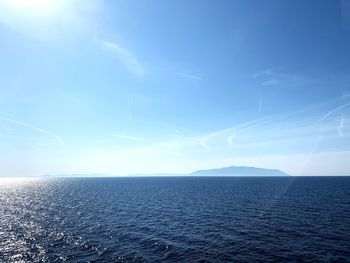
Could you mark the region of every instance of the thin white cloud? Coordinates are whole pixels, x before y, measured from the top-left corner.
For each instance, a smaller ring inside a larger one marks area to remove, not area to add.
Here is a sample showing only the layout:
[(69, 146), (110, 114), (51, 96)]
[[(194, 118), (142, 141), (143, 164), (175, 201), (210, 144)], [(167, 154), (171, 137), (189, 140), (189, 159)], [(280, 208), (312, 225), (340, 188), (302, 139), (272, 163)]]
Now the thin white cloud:
[(25, 127), (42, 133), (53, 137), (61, 144), (65, 144), (64, 143), (61, 137), (57, 135), (56, 134), (49, 131), (45, 130), (41, 128), (36, 127), (29, 124), (25, 123), (15, 120), (9, 118), (1, 117), (0, 116), (0, 120), (6, 121), (9, 122)]
[(145, 75), (145, 70), (141, 63), (139, 61), (136, 55), (129, 50), (113, 42), (107, 41), (100, 41), (100, 44), (105, 48), (113, 52), (118, 60), (127, 68), (129, 72), (138, 77), (141, 77)]
[(202, 80), (202, 78), (194, 75), (188, 74), (181, 72), (173, 71), (170, 73), (177, 75), (188, 78), (198, 80)]
[(126, 140), (137, 141), (145, 141), (145, 138), (133, 136), (123, 135), (116, 134), (112, 136), (114, 137), (114, 138)]

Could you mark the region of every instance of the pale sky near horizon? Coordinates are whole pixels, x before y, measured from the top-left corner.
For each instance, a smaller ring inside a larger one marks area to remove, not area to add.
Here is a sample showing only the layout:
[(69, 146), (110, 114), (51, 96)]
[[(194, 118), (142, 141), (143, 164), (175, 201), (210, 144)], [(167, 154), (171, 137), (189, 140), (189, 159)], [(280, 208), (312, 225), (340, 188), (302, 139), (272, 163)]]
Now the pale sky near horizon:
[(234, 165), (244, 165), (278, 169), (293, 175), (350, 175), (350, 1), (322, 0), (247, 0), (226, 1), (162, 0), (132, 1), (61, 0), (0, 0), (0, 176), (29, 176), (46, 174), (101, 173), (120, 175), (131, 173), (189, 172), (194, 170)]

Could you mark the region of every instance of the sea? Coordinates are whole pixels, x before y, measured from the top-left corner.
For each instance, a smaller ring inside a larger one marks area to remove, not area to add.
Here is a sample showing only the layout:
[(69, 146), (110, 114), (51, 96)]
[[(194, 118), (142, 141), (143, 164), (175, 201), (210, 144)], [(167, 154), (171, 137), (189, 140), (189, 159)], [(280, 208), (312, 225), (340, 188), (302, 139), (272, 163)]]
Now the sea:
[(263, 262), (350, 262), (350, 177), (187, 177), (131, 177), (109, 178), (52, 178), (30, 179), (0, 179), (0, 262)]

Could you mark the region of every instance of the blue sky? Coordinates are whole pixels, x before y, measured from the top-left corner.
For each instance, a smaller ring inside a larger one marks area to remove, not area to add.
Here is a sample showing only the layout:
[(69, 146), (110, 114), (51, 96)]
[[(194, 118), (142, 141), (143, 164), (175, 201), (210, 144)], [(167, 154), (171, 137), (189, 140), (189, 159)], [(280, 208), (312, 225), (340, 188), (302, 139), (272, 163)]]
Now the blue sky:
[(350, 25), (350, 1), (300, 1), (257, 1), (156, 1), (2, 0), (0, 6), (0, 169), (2, 176), (18, 176), (69, 173), (105, 173), (119, 175), (131, 173), (174, 172), (188, 172), (192, 170), (232, 165), (247, 165), (279, 169), (294, 175), (350, 175)]

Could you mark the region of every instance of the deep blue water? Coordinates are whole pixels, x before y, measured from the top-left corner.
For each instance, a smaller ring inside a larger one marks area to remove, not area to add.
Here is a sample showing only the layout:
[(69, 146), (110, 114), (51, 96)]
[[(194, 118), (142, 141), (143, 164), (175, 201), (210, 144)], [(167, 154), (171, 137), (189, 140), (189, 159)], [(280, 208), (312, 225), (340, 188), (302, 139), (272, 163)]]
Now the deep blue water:
[(350, 262), (350, 177), (305, 177), (301, 178), (287, 177), (242, 178), (184, 177), (147, 178), (83, 178), (31, 180), (19, 183), (0, 183), (0, 262), (60, 262), (64, 261), (75, 262), (97, 261), (104, 262), (301, 262)]

